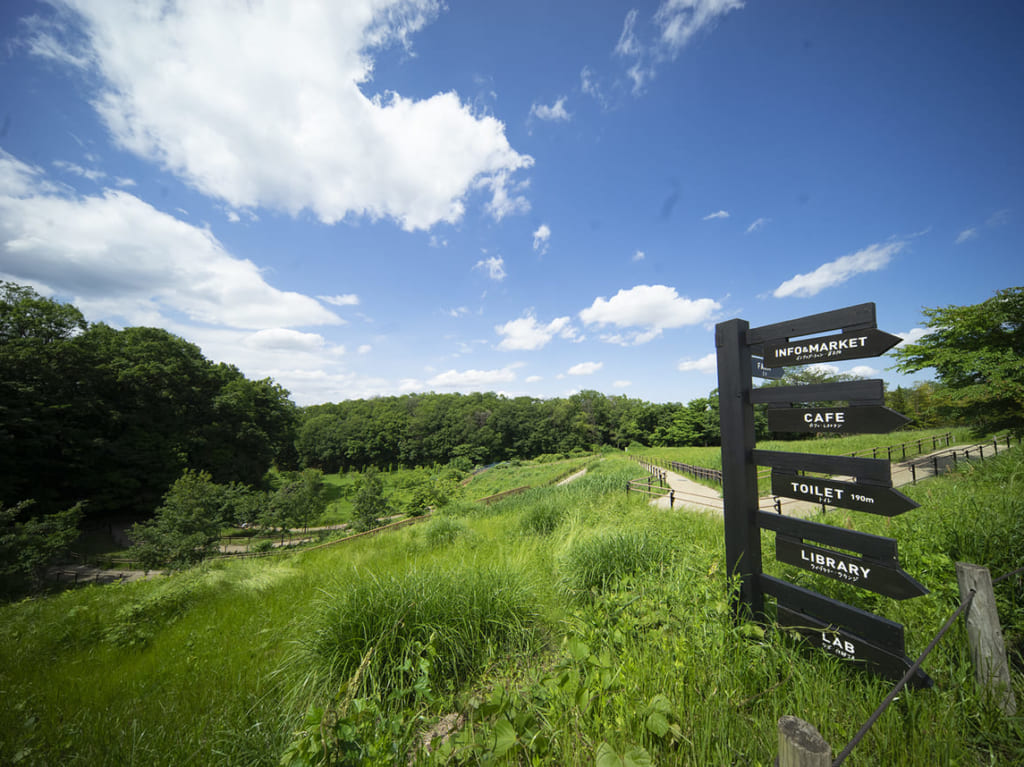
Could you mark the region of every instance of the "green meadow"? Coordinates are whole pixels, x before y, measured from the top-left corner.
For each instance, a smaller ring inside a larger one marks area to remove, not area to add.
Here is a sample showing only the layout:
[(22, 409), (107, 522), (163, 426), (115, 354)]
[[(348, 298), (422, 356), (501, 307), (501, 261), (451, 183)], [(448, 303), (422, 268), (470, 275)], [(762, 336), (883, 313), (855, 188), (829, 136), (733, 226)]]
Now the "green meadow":
[[(639, 467), (620, 453), (538, 468), (523, 466), (485, 471), (467, 486), (465, 496), (415, 525), (323, 548), (237, 561), (217, 560), (178, 575), (114, 586), (91, 586), (0, 607), (0, 763), (27, 765), (509, 764), (514, 765), (772, 765), (778, 717), (793, 713), (814, 724), (838, 753), (886, 695), (892, 683), (858, 671), (781, 631), (732, 619), (720, 515), (655, 509), (621, 490)], [(845, 511), (828, 512), (823, 521), (898, 538), (903, 567), (931, 590), (925, 597), (897, 602), (771, 561), (771, 534), (764, 533), (765, 568), (775, 574), (905, 624), (909, 656), (919, 654), (959, 603), (953, 563), (962, 560), (988, 565), (996, 577), (1024, 562), (1024, 453), (1019, 448), (903, 490), (923, 505), (893, 520)], [(1024, 719), (1003, 717), (975, 686), (962, 622), (947, 635), (924, 664), (935, 686), (903, 692), (845, 764), (849, 765), (1015, 765), (1024, 763)], [(1019, 575), (995, 587), (1019, 700), (1024, 702), (1024, 581)], [(527, 484), (533, 488), (488, 506), (470, 500)], [(550, 482), (586, 465), (587, 474), (563, 487)], [(822, 447), (833, 440), (783, 444)]]

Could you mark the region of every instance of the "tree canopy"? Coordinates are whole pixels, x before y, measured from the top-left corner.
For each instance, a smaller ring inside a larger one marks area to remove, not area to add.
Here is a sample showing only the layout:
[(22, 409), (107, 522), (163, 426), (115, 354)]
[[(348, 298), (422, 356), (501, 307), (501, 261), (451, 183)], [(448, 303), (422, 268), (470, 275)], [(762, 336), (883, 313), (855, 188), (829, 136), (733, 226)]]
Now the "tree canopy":
[(0, 504), (11, 506), (28, 499), (34, 500), (33, 512), (52, 513), (87, 500), (87, 515), (114, 514), (150, 515), (167, 489), (187, 469), (209, 472), (215, 482), (258, 484), (275, 460), (292, 452), (297, 411), (286, 390), (269, 380), (251, 381), (233, 366), (214, 363), (204, 357), (198, 347), (162, 329), (146, 327), (112, 328), (103, 324), (88, 324), (76, 307), (40, 296), (30, 288), (5, 281), (0, 284)]
[(904, 345), (893, 351), (899, 371), (907, 373), (933, 368), (943, 388), (939, 392), (939, 409), (958, 421), (969, 425), (979, 434), (1009, 429), (1019, 435), (1024, 432), (1024, 287), (1012, 287), (997, 292), (992, 298), (975, 305), (925, 308), (926, 326), (931, 331), (915, 343)]

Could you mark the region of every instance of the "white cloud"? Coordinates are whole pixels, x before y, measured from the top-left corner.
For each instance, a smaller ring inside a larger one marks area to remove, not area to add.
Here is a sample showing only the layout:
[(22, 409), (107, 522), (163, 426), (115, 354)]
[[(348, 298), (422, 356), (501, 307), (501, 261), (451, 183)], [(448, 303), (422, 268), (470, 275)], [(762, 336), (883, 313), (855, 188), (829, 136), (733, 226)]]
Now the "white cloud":
[(685, 46), (698, 31), (713, 24), (718, 18), (733, 10), (742, 8), (745, 3), (741, 0), (665, 0), (653, 17), (661, 32), (661, 41), (674, 55)]
[(532, 375), (523, 380), (527, 383), (534, 383), (543, 380), (541, 376), (536, 375)]
[(817, 374), (832, 376), (838, 375), (840, 372), (840, 368), (832, 364), (824, 363), (817, 363), (807, 366), (807, 370)]
[(724, 219), (729, 218), (730, 216), (729, 212), (724, 210), (719, 210), (719, 211), (711, 213), (701, 218), (706, 222), (707, 220)]
[(627, 69), (627, 75), (631, 81), (634, 94), (641, 93), (644, 85), (656, 75), (658, 67), (675, 59), (691, 39), (702, 29), (710, 28), (719, 18), (729, 12), (743, 7), (743, 0), (664, 0), (651, 19), (655, 28), (653, 36), (642, 35), (638, 30), (638, 12), (634, 9), (627, 12), (619, 39), (614, 49), (615, 54), (631, 61)]
[(109, 318), (122, 317), (132, 324), (162, 324), (156, 320), (170, 312), (180, 312), (196, 322), (255, 330), (338, 323), (342, 320), (309, 296), (279, 290), (269, 285), (253, 262), (233, 257), (208, 230), (198, 228), (160, 211), (125, 191), (105, 190), (102, 196), (65, 195), (39, 177), (39, 172), (5, 153), (0, 154), (0, 248), (6, 273), (21, 281), (45, 285), (56, 292), (72, 296), (76, 305)]
[(961, 244), (977, 237), (978, 233), (976, 228), (968, 228), (968, 229), (961, 231), (955, 240), (955, 244)]
[(894, 333), (903, 339), (901, 343), (897, 345), (897, 349), (905, 344), (912, 344), (916, 343), (929, 334), (934, 331), (930, 328), (919, 328), (915, 327), (908, 331)]
[(272, 328), (259, 331), (244, 338), (241, 343), (251, 348), (262, 349), (317, 351), (325, 347), (325, 339), (319, 334), (301, 332), (289, 329), (279, 328)]
[(476, 389), (490, 387), (497, 383), (506, 383), (516, 380), (515, 369), (521, 366), (520, 362), (500, 369), (488, 370), (473, 370), (457, 371), (453, 369), (437, 375), (427, 381), (429, 386), (439, 388)]
[(475, 264), (474, 269), (480, 269), (487, 272), (489, 278), (498, 281), (502, 281), (507, 275), (504, 269), (504, 262), (502, 257), (492, 257), (479, 261)]
[(600, 370), (603, 366), (603, 362), (584, 362), (575, 365), (569, 368), (566, 374), (569, 375), (591, 375)]
[(717, 372), (717, 357), (716, 353), (710, 353), (699, 359), (695, 360), (687, 359), (682, 361), (677, 365), (677, 369), (682, 372), (689, 372), (693, 371), (707, 374), (711, 374)]
[(665, 329), (697, 324), (710, 320), (721, 307), (718, 302), (707, 298), (692, 300), (680, 297), (675, 289), (664, 285), (639, 285), (627, 290), (621, 290), (609, 300), (599, 296), (589, 308), (583, 310), (578, 314), (585, 325), (613, 325), (620, 328), (644, 328), (624, 334), (617, 334), (601, 337), (606, 341), (625, 345), (645, 343), (658, 336)]
[(631, 260), (635, 262), (641, 261), (645, 259), (645, 254), (642, 250), (637, 250), (634, 254)]
[[(442, 12), (439, 0), (348, 0), (342, 3), (295, 3), (285, 0), (250, 3), (212, 3), (205, 0), (141, 0), (128, 5), (97, 0), (65, 0), (72, 13), (59, 15), (61, 25), (76, 24), (77, 30), (33, 28), (30, 49), (36, 54), (83, 69), (98, 77), (99, 92), (92, 103), (119, 146), (168, 169), (205, 194), (239, 208), (263, 206), (295, 214), (308, 209), (327, 224), (352, 216), (395, 219), (406, 230), (425, 229), (439, 222), (456, 222), (463, 216), (467, 197), (475, 189), (488, 188), (493, 196), (488, 208), (497, 217), (529, 207), (524, 198), (509, 195), (512, 173), (531, 167), (533, 159), (512, 149), (499, 119), (475, 111), (451, 90), (421, 100), (371, 89), (375, 55), (390, 45), (409, 47), (412, 36)], [(57, 43), (78, 38), (78, 46)]]
[(617, 380), (613, 382), (612, 387), (616, 389), (622, 389), (629, 388), (632, 384), (632, 382), (628, 380)]
[(760, 217), (753, 221), (748, 227), (745, 233), (752, 233), (758, 231), (772, 220), (769, 218)]
[(505, 216), (517, 213), (524, 213), (530, 210), (530, 203), (523, 195), (517, 194), (528, 186), (528, 182), (523, 182), (516, 184), (510, 184), (508, 173), (503, 171), (482, 179), (476, 184), (476, 188), (489, 188), (492, 193), (492, 200), (485, 205), (488, 212), (498, 221), (502, 220)]
[(581, 91), (595, 99), (601, 106), (606, 108), (608, 103), (603, 91), (598, 83), (596, 82), (594, 73), (589, 67), (585, 66), (581, 69), (580, 76), (580, 85)]
[(372, 351), (372, 346), (368, 344), (363, 344), (358, 347), (357, 352), (358, 354), (363, 355), (367, 354)]
[(847, 372), (850, 374), (862, 378), (875, 378), (881, 375), (881, 371), (868, 365), (860, 365), (850, 368)]
[(570, 120), (571, 116), (565, 108), (566, 97), (560, 97), (554, 104), (549, 106), (535, 103), (531, 106), (530, 115), (546, 121), (566, 121)]
[(340, 294), (333, 296), (319, 295), (317, 298), (327, 303), (338, 306), (354, 306), (360, 304), (360, 300), (357, 294)]
[(777, 299), (792, 296), (805, 297), (815, 296), (821, 290), (841, 284), (858, 274), (879, 270), (887, 266), (893, 256), (902, 250), (906, 243), (902, 241), (895, 241), (884, 244), (874, 244), (855, 253), (824, 264), (813, 271), (805, 274), (799, 274), (784, 282), (776, 288), (773, 294)]
[(106, 177), (106, 173), (97, 169), (88, 169), (71, 162), (57, 160), (52, 164), (59, 169), (73, 174), (94, 182), (97, 182)]
[(541, 224), (536, 231), (533, 232), (533, 249), (543, 255), (547, 252), (551, 233), (550, 228), (545, 224)]
[(529, 313), (525, 316), (495, 327), (495, 331), (503, 337), (497, 348), (503, 350), (536, 350), (542, 348), (557, 335), (568, 340), (576, 336), (576, 330), (570, 324), (570, 317), (557, 318), (546, 324), (540, 324), (532, 314)]
[(470, 314), (469, 313), (469, 309), (464, 306), (460, 306), (449, 310), (445, 310), (445, 313), (454, 318), (456, 318)]

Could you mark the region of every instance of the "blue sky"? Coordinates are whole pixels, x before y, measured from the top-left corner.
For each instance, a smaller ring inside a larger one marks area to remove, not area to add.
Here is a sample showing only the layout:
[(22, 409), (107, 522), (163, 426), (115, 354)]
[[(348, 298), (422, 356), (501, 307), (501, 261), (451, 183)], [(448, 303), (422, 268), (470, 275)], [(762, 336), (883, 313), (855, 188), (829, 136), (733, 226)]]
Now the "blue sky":
[[(715, 386), (713, 324), (736, 316), (761, 325), (868, 301), (877, 302), (879, 327), (905, 337), (920, 333), (923, 307), (976, 303), (1024, 280), (1024, 8), (1015, 2), (742, 2), (735, 0), (575, 3), (352, 0), (316, 3), (183, 0), (176, 3), (6, 0), (0, 9), (0, 275), (79, 306), (90, 321), (165, 327), (254, 378), (271, 376), (301, 404), (422, 391), (489, 391), (551, 398), (587, 388), (662, 402), (706, 396)], [(906, 384), (884, 358), (843, 364), (839, 369)]]

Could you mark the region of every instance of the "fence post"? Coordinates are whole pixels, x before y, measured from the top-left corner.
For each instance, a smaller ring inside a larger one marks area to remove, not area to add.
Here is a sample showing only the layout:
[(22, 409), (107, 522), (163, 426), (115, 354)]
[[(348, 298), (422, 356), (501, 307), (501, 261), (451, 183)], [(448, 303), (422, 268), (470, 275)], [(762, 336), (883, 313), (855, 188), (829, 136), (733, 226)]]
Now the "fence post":
[(912, 462), (909, 465), (912, 477), (912, 483), (916, 485), (916, 471), (915, 466)]
[(814, 726), (795, 716), (785, 715), (778, 720), (779, 767), (830, 767), (832, 760), (832, 752), (831, 747)]
[(965, 615), (970, 652), (976, 678), (980, 686), (994, 697), (996, 703), (1006, 716), (1013, 716), (1016, 711), (1016, 702), (1011, 685), (1006, 653), (993, 591), (991, 576), (987, 568), (957, 561), (956, 568), (961, 601), (966, 600), (971, 590), (975, 592), (972, 602)]
[(669, 494), (670, 504), (670, 509), (674, 509), (674, 489), (671, 489)]

